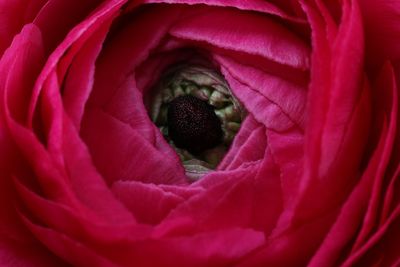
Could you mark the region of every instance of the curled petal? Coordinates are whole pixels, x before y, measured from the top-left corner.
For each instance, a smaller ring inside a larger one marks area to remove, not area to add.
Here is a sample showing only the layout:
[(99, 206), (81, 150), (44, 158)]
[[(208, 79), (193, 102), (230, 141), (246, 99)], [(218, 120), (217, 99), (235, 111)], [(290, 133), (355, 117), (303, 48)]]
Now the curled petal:
[(205, 9), (201, 11), (195, 11), (181, 22), (174, 25), (170, 32), (174, 36), (182, 39), (205, 43), (214, 47), (241, 52), (251, 55), (255, 55), (267, 58), (278, 63), (302, 69), (307, 69), (309, 64), (308, 59), (309, 49), (299, 38), (283, 27), (275, 23), (268, 18), (226, 9)]

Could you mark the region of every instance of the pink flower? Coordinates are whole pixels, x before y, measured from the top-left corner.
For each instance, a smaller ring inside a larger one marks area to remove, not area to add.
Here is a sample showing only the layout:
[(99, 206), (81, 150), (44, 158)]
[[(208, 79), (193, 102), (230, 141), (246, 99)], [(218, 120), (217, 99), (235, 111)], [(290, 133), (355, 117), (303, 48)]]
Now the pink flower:
[[(394, 1), (363, 0), (323, 1), (294, 1), (158, 0), (130, 1), (126, 0), (46, 1), (0, 0), (0, 252), (0, 266), (216, 266), (400, 266), (400, 143), (399, 114), (400, 4)], [(205, 59), (221, 73), (230, 89), (247, 113), (229, 149), (215, 170), (202, 173), (197, 181), (191, 183), (179, 157), (150, 118), (147, 100), (165, 71), (178, 62), (197, 62)]]

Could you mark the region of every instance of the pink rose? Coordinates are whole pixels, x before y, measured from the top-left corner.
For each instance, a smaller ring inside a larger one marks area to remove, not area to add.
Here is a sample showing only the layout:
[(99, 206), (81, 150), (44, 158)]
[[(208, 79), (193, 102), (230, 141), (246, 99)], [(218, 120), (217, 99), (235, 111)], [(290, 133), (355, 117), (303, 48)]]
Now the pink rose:
[(400, 142), (399, 115), (400, 3), (387, 0), (299, 1), (152, 0), (135, 1), (121, 0), (31, 0), (0, 0), (0, 197), (0, 266), (7, 266), (298, 266), (400, 266)]

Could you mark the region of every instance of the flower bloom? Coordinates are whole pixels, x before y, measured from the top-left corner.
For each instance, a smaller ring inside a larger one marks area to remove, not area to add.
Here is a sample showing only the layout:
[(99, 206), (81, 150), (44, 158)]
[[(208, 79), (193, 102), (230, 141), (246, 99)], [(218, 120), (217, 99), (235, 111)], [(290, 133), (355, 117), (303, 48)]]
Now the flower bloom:
[[(35, 0), (0, 0), (0, 197), (0, 266), (212, 266), (400, 266), (400, 143), (399, 114), (400, 4), (387, 0), (300, 1), (152, 0), (91, 0), (81, 1)], [(170, 89), (171, 100), (156, 104), (154, 99), (166, 92), (155, 90), (169, 70), (183, 64), (191, 65), (178, 74), (184, 77), (192, 70), (202, 70), (201, 83), (193, 74), (189, 80), (195, 84), (195, 89), (184, 88), (187, 101), (182, 104), (181, 88)], [(202, 139), (192, 121), (181, 123), (181, 114), (195, 107), (205, 113), (191, 117), (215, 135)], [(163, 111), (163, 104), (169, 105), (167, 123), (152, 120), (152, 108), (158, 107), (156, 119)], [(213, 140), (199, 149), (200, 140)], [(169, 136), (162, 131), (169, 126)]]

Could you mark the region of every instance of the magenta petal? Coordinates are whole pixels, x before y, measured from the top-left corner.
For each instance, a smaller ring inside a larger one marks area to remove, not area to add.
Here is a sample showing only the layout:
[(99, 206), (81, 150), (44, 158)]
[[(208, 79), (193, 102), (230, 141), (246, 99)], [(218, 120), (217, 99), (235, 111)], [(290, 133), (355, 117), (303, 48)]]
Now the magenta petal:
[(10, 1), (4, 0), (0, 2), (0, 22), (2, 26), (0, 32), (0, 58), (4, 51), (9, 45), (11, 43), (12, 39), (22, 26), (20, 20), (22, 19), (16, 16), (18, 15), (22, 15), (20, 11), (23, 6), (23, 1)]
[(43, 55), (43, 47), (40, 30), (32, 24), (28, 24), (22, 30), (20, 34), (15, 37), (11, 45), (4, 53), (0, 63), (0, 96), (1, 102), (0, 109), (0, 149), (2, 153), (0, 160), (1, 180), (0, 178), (1, 197), (1, 201), (9, 205), (1, 205), (0, 212), (1, 219), (0, 224), (1, 232), (6, 233), (7, 238), (11, 238), (17, 243), (26, 240), (30, 243), (31, 236), (22, 226), (19, 219), (17, 217), (14, 205), (15, 201), (11, 175), (15, 173), (29, 175), (33, 175), (25, 165), (26, 163), (19, 153), (14, 141), (7, 128), (7, 119), (12, 120), (16, 119), (21, 122), (25, 122), (26, 118), (27, 108), (31, 92), (31, 88), (44, 60)]
[(269, 130), (266, 131), (269, 148), (276, 164), (279, 166), (281, 174), (281, 183), (285, 208), (293, 205), (299, 190), (301, 182), (301, 175), (303, 170), (304, 158), (304, 137), (302, 132), (296, 128), (293, 128), (283, 133), (279, 133)]
[(224, 170), (234, 170), (239, 167), (243, 164), (247, 165), (257, 161), (261, 161), (264, 157), (264, 155), (267, 145), (267, 140), (264, 127), (260, 127), (253, 131), (246, 142), (240, 146), (236, 152), (236, 154), (233, 160)]
[(175, 152), (172, 148), (166, 141), (159, 130), (150, 119), (148, 112), (144, 104), (142, 93), (135, 87), (136, 83), (130, 75), (119, 87), (115, 89), (115, 93), (101, 109), (116, 119), (128, 125), (135, 131), (145, 140), (154, 146), (159, 151), (169, 158), (179, 160)]
[[(214, 172), (199, 181), (209, 188), (185, 202), (172, 211), (156, 228), (155, 235), (158, 236), (171, 236), (184, 234), (185, 235), (192, 234), (200, 230), (201, 226), (209, 216), (213, 214), (214, 207), (217, 209), (219, 201), (227, 200), (227, 198), (234, 189), (236, 183), (240, 184), (244, 183), (243, 180), (250, 179), (255, 176), (258, 169), (254, 168), (250, 168), (243, 172), (237, 170), (233, 172)], [(213, 223), (217, 225), (225, 226), (230, 225), (237, 225), (234, 220), (230, 222), (230, 218), (227, 217)], [(218, 177), (219, 174), (226, 179)], [(248, 205), (248, 201), (242, 205)], [(242, 209), (243, 214), (247, 212)], [(207, 228), (207, 224), (202, 226)], [(219, 216), (216, 212), (214, 215)], [(214, 184), (210, 184), (213, 180)], [(213, 206), (213, 210), (209, 208)], [(233, 208), (234, 204), (230, 207)]]
[[(254, 67), (242, 65), (226, 57), (217, 56), (216, 58), (223, 68), (229, 72), (229, 76), (235, 79), (239, 84), (246, 85), (250, 88), (246, 91), (252, 91), (260, 96), (257, 98), (266, 98), (267, 100), (280, 108), (280, 112), (285, 114), (292, 120), (302, 129), (304, 128), (305, 109), (307, 93), (306, 89), (300, 86), (284, 80), (282, 78), (273, 76)], [(232, 85), (232, 91), (242, 100), (242, 102), (246, 105), (247, 100), (251, 99), (250, 92), (243, 92)], [(246, 106), (253, 106), (251, 104)]]
[[(222, 230), (203, 232), (188, 236), (168, 237), (170, 238), (150, 240), (138, 244), (133, 251), (130, 260), (135, 259), (135, 263), (141, 266), (147, 267), (158, 266), (206, 266), (214, 267), (223, 266), (231, 266), (239, 259), (254, 250), (264, 242), (264, 237), (262, 233), (251, 229), (233, 228), (228, 228)], [(149, 257), (149, 255), (158, 255), (155, 257)], [(131, 264), (131, 261), (128, 261), (127, 265)]]
[(78, 210), (43, 198), (28, 189), (17, 180), (15, 180), (18, 192), (24, 204), (32, 213), (35, 219), (39, 221), (46, 226), (58, 231), (66, 234), (76, 239), (84, 242), (88, 242), (99, 245), (108, 244), (113, 245), (129, 240), (134, 240), (141, 239), (149, 234), (148, 227), (141, 227), (133, 222), (129, 224), (117, 222), (118, 223), (109, 223), (96, 216), (86, 210)]
[(19, 32), (23, 25), (22, 21), (23, 14), (22, 10), (24, 10), (24, 1), (20, 0), (11, 1), (3, 0), (0, 3), (0, 25), (3, 25), (0, 28), (0, 58), (4, 51), (9, 45), (15, 35)]
[(24, 221), (27, 226), (42, 243), (49, 247), (58, 255), (65, 261), (72, 264), (80, 266), (101, 266), (107, 267), (118, 266), (107, 259), (89, 247), (77, 241), (72, 239), (64, 234), (48, 228), (35, 224), (26, 217), (22, 217)]
[[(7, 121), (11, 132), (21, 151), (29, 160), (31, 165), (35, 172), (43, 190), (49, 198), (60, 203), (79, 209), (84, 207), (89, 211), (106, 220), (110, 220), (132, 222), (132, 216), (124, 209), (120, 203), (116, 201), (102, 179), (98, 174), (91, 162), (85, 147), (77, 137), (74, 126), (65, 123), (66, 117), (59, 120), (64, 123), (63, 143), (67, 140), (68, 145), (63, 147), (64, 162), (65, 166), (60, 166), (56, 158), (51, 157), (40, 142), (35, 138), (31, 132), (20, 126), (10, 119)], [(68, 172), (63, 167), (67, 167)], [(99, 194), (103, 197), (98, 198)]]
[[(369, 97), (366, 92), (363, 97), (357, 105), (351, 119), (349, 129), (344, 139), (347, 143), (343, 145), (343, 151), (339, 151), (345, 156), (336, 159), (340, 162), (334, 162), (339, 165), (332, 166), (326, 176), (320, 176), (314, 177), (315, 180), (311, 183), (304, 181), (304, 175), (300, 184), (298, 198), (299, 202), (296, 207), (295, 218), (291, 223), (295, 225), (300, 221), (307, 221), (326, 213), (329, 210), (335, 209), (340, 206), (342, 202), (346, 199), (353, 185), (358, 178), (358, 168), (361, 157), (361, 151), (365, 141), (359, 135), (359, 130), (366, 131), (367, 125), (364, 124), (364, 120), (369, 108)], [(355, 137), (359, 138), (357, 143)]]
[(7, 0), (1, 0), (0, 3), (0, 57), (2, 56), (5, 49), (9, 46), (13, 39), (17, 34), (25, 25), (30, 23), (37, 14), (37, 13), (43, 6), (47, 0), (33, 0), (28, 3), (22, 0), (9, 1)]
[(73, 62), (67, 65), (68, 73), (64, 79), (63, 100), (64, 107), (67, 113), (75, 125), (76, 128), (79, 129), (84, 110), (85, 105), (91, 91), (94, 81), (95, 61), (102, 47), (104, 39), (109, 30), (109, 26), (107, 24), (103, 27), (86, 41), (84, 45), (76, 55), (74, 55)]
[(69, 179), (73, 190), (79, 200), (101, 217), (106, 218), (111, 221), (122, 223), (122, 222), (129, 223), (133, 222), (132, 216), (114, 196), (109, 189), (106, 184), (103, 177), (99, 174), (93, 163), (86, 146), (80, 138), (75, 128), (67, 118), (64, 118), (64, 130), (63, 143), (66, 144), (63, 148), (63, 152), (65, 163), (69, 171)]
[[(26, 162), (20, 154), (11, 134), (7, 128), (7, 119), (11, 119), (10, 116), (21, 121), (25, 121), (26, 117), (26, 107), (29, 100), (31, 87), (43, 61), (43, 49), (40, 30), (36, 26), (29, 24), (22, 29), (20, 34), (16, 35), (11, 45), (2, 56), (0, 63), (0, 152), (0, 201), (5, 204), (0, 206), (0, 230), (2, 234), (1, 247), (5, 243), (10, 243), (10, 247), (1, 256), (1, 261), (7, 260), (7, 254), (10, 253), (9, 260), (12, 261), (13, 257), (17, 256), (18, 251), (14, 251), (17, 246), (22, 246), (20, 258), (26, 253), (26, 245), (33, 241), (32, 236), (23, 226), (15, 210), (15, 192), (12, 180), (12, 175), (19, 174), (33, 175), (27, 166), (25, 166)], [(28, 252), (26, 256), (32, 258)], [(31, 59), (35, 63), (30, 63)], [(35, 252), (42, 254), (40, 251)]]
[(385, 171), (388, 169), (388, 165), (393, 148), (395, 139), (398, 120), (398, 97), (395, 74), (391, 66), (389, 65), (385, 65), (378, 82), (378, 88), (379, 88), (388, 92), (384, 100), (385, 103), (392, 101), (391, 105), (391, 112), (387, 115), (391, 117), (384, 119), (389, 121), (388, 130), (385, 146), (384, 146), (372, 188), (372, 193), (370, 197), (367, 211), (365, 215), (364, 221), (354, 245), (353, 250), (360, 246), (369, 235), (378, 221), (379, 211), (382, 199), (382, 192), (386, 191), (384, 188)]
[(253, 175), (254, 176), (261, 166), (263, 161), (259, 160), (255, 162), (245, 163), (240, 166), (240, 167), (233, 170), (223, 171), (225, 170), (215, 171), (208, 173), (199, 180), (190, 185), (195, 187), (199, 186), (208, 189), (216, 185), (232, 180), (234, 177), (249, 176)]
[[(188, 237), (166, 239), (165, 245), (169, 246), (179, 252), (179, 254), (183, 256), (182, 259), (189, 259), (190, 266), (200, 265), (214, 266), (229, 265), (236, 261), (245, 255), (249, 253), (259, 246), (264, 243), (265, 239), (263, 233), (251, 229), (233, 228), (228, 228), (223, 230), (201, 233)], [(183, 261), (180, 266), (188, 266)], [(171, 263), (179, 262), (175, 258)]]
[(146, 60), (150, 51), (158, 46), (160, 42), (180, 13), (181, 9), (179, 7), (173, 8), (163, 6), (161, 7), (153, 7), (148, 10), (137, 15), (109, 40), (108, 44), (103, 48), (102, 53), (97, 62), (94, 87), (89, 101), (90, 105), (97, 106), (101, 106), (107, 103), (118, 87), (135, 68)]
[(12, 266), (35, 267), (39, 266), (46, 267), (52, 267), (57, 266), (61, 267), (68, 266), (63, 260), (57, 257), (51, 252), (46, 249), (44, 245), (37, 240), (32, 239), (32, 241), (23, 243), (19, 243), (14, 240), (6, 240), (3, 236), (0, 242), (0, 266)]
[(60, 172), (56, 177), (63, 181), (54, 181), (61, 184), (65, 182), (73, 188), (65, 188), (66, 191), (73, 191), (73, 194), (85, 205), (94, 211), (100, 217), (117, 221), (132, 221), (132, 217), (113, 196), (102, 178), (94, 167), (86, 147), (78, 135), (77, 129), (72, 125), (68, 118), (64, 117), (61, 98), (59, 94), (60, 89), (54, 72), (44, 85), (42, 92), (42, 106), (44, 113), (44, 122), (49, 128), (47, 139), (48, 139), (48, 150), (55, 168)]
[[(341, 150), (347, 140), (354, 140), (365, 139), (367, 130), (368, 116), (360, 117), (357, 121), (351, 122), (363, 128), (356, 129), (350, 124), (353, 116), (355, 116), (355, 107), (366, 97), (367, 92), (362, 74), (363, 46), (363, 37), (360, 13), (357, 4), (345, 5), (342, 23), (333, 47), (324, 39), (324, 34), (317, 21), (311, 21), (316, 28), (315, 40), (318, 44), (313, 55), (312, 79), (310, 87), (310, 119), (308, 136), (306, 141), (308, 145), (306, 153), (310, 153), (310, 160), (314, 160), (314, 153), (319, 150), (321, 155), (317, 162), (309, 163), (315, 166), (319, 166), (319, 170), (313, 170), (317, 175), (324, 176), (333, 165), (333, 161), (338, 160), (337, 164), (343, 164), (350, 159), (359, 159), (359, 156), (341, 156)], [(363, 146), (361, 140), (358, 149), (354, 148), (351, 152), (360, 154)], [(351, 130), (358, 138), (345, 137)], [(315, 15), (310, 9), (310, 19), (314, 19)], [(357, 168), (358, 164), (354, 163), (352, 168)], [(354, 38), (360, 41), (354, 43)], [(331, 68), (325, 68), (328, 63)], [(350, 61), (355, 63), (348, 65)], [(364, 112), (368, 112), (367, 106)], [(333, 54), (340, 55), (334, 57)]]
[(400, 232), (398, 226), (400, 222), (400, 204), (395, 209), (392, 214), (384, 224), (375, 231), (366, 244), (346, 259), (342, 266), (347, 267), (355, 266), (357, 263), (361, 266), (368, 264), (372, 262), (381, 264), (383, 266), (394, 266), (398, 265), (399, 261), (399, 256), (398, 252)]
[(248, 112), (250, 112), (258, 122), (264, 124), (266, 128), (270, 128), (279, 132), (284, 131), (294, 126), (295, 122), (290, 119), (282, 110), (278, 105), (274, 103), (264, 96), (259, 92), (255, 90), (249, 85), (236, 80), (227, 70), (222, 67), (222, 72), (225, 78), (229, 84), (236, 97), (241, 101)]
[[(316, 30), (315, 37), (316, 46), (314, 50), (309, 100), (309, 122), (306, 135), (305, 146), (305, 167), (300, 188), (305, 189), (301, 194), (304, 202), (298, 207), (299, 220), (309, 220), (308, 216), (314, 216), (341, 203), (349, 192), (342, 189), (349, 188), (358, 176), (360, 163), (368, 135), (370, 107), (368, 86), (362, 75), (362, 42), (354, 42), (353, 37), (362, 38), (361, 17), (356, 3), (351, 4), (346, 2), (345, 12), (343, 16), (343, 23), (338, 31), (337, 41), (331, 51), (324, 32), (313, 9), (307, 9), (313, 26)], [(334, 50), (339, 56), (332, 58), (328, 57)], [(348, 64), (348, 59), (356, 64)], [(326, 68), (326, 64), (331, 64), (331, 68)]]
[[(331, 88), (329, 93), (328, 108), (326, 115), (326, 120), (321, 142), (322, 150), (320, 172), (323, 172), (327, 165), (331, 164), (331, 159), (339, 157), (338, 153), (342, 145), (341, 144), (344, 140), (346, 134), (345, 127), (351, 128), (350, 121), (354, 111), (356, 104), (363, 95), (362, 61), (363, 59), (363, 38), (361, 18), (357, 4), (346, 7), (343, 16), (343, 21), (338, 33), (338, 41), (333, 48), (332, 52), (341, 55), (341, 57), (334, 57), (332, 63), (332, 73)], [(363, 136), (364, 132), (360, 132), (357, 136)], [(364, 119), (365, 123), (369, 123), (367, 119)], [(354, 39), (360, 40), (354, 43)], [(347, 62), (353, 62), (351, 66)], [(358, 139), (354, 137), (352, 140)]]
[(278, 236), (268, 239), (266, 244), (250, 255), (241, 259), (240, 263), (235, 266), (240, 267), (255, 267), (274, 266), (278, 267), (297, 266), (306, 266), (310, 257), (319, 246), (319, 237), (324, 234), (329, 227), (334, 214), (331, 211), (326, 214), (309, 221), (302, 225), (285, 232)]
[[(238, 226), (245, 228), (251, 228), (266, 232), (271, 231), (277, 220), (282, 207), (281, 196), (279, 170), (268, 154), (258, 168), (254, 166), (248, 169), (246, 174), (242, 173), (238, 170), (230, 173), (229, 177), (211, 186), (205, 191), (191, 198), (174, 209), (162, 223), (157, 226), (155, 234), (160, 236), (188, 235), (200, 231), (210, 231), (216, 229), (221, 229)], [(214, 175), (218, 175), (217, 171)], [(203, 179), (211, 179), (207, 177)]]
[(398, 18), (400, 14), (400, 2), (395, 1), (364, 0), (366, 1), (360, 1), (360, 5), (363, 15), (366, 34), (367, 65), (375, 71), (380, 71), (376, 68), (382, 65), (385, 60), (397, 60), (400, 56), (400, 49), (393, 40), (398, 40), (400, 37), (400, 27), (398, 22)]
[[(83, 3), (77, 0), (65, 1), (49, 0), (43, 7), (35, 18), (36, 19), (32, 22), (39, 27), (43, 33), (45, 46), (48, 52), (53, 51), (56, 46), (60, 44), (62, 40), (70, 30), (92, 12), (101, 1), (99, 0), (88, 0)], [(105, 1), (108, 2), (108, 7), (118, 7), (118, 1)]]
[(95, 110), (87, 110), (85, 120), (82, 125), (82, 135), (91, 152), (94, 162), (109, 183), (119, 180), (135, 180), (149, 183), (164, 184), (180, 184), (185, 183), (186, 177), (182, 166), (177, 156), (173, 155), (168, 157), (159, 151), (144, 137), (136, 130), (111, 115), (97, 109)]
[(166, 192), (169, 192), (182, 198), (187, 199), (191, 198), (191, 197), (204, 191), (204, 188), (203, 188), (199, 186), (195, 186), (192, 184), (192, 185), (187, 187), (183, 187), (178, 185), (159, 185), (159, 188)]
[(319, 266), (324, 263), (330, 262), (332, 267), (339, 258), (341, 254), (345, 252), (346, 246), (348, 242), (352, 241), (357, 231), (367, 208), (368, 201), (373, 187), (373, 182), (385, 147), (387, 132), (382, 134), (381, 141), (378, 146), (360, 182), (356, 186), (349, 198), (343, 206), (339, 215), (331, 229), (315, 255), (313, 257), (310, 263), (310, 266)]
[(293, 17), (269, 2), (260, 0), (249, 0), (245, 1), (235, 0), (236, 1), (228, 0), (145, 0), (144, 3), (159, 3), (180, 4), (197, 5), (204, 4), (210, 6), (225, 7), (233, 7), (241, 10), (250, 11), (255, 11), (263, 13), (271, 14), (272, 15), (276, 15), (283, 18), (298, 22), (305, 22), (297, 17)]
[(218, 170), (225, 170), (229, 164), (233, 163), (232, 162), (235, 158), (237, 154), (237, 151), (240, 150), (241, 146), (246, 143), (249, 138), (252, 134), (252, 132), (263, 126), (263, 125), (257, 122), (251, 114), (248, 114), (245, 119), (242, 123), (240, 130), (235, 137), (227, 153), (224, 157), (220, 164), (218, 166)]
[[(58, 47), (54, 51), (49, 57), (39, 76), (37, 78), (33, 91), (29, 108), (30, 109), (29, 116), (29, 125), (32, 125), (32, 121), (37, 103), (44, 83), (50, 74), (54, 72), (62, 57), (71, 46), (72, 44), (82, 42), (86, 40), (86, 38), (90, 37), (92, 33), (98, 29), (103, 24), (100, 22), (106, 22), (113, 18), (122, 3), (123, 5), (124, 0), (112, 2), (107, 2), (89, 17), (83, 21), (70, 31), (63, 41), (59, 43)], [(48, 8), (52, 8), (55, 1), (51, 5), (45, 6)], [(62, 5), (56, 4), (57, 8), (62, 8)], [(78, 45), (72, 48), (77, 50)], [(61, 72), (65, 74), (65, 69)]]
[(118, 181), (113, 183), (112, 190), (116, 196), (131, 212), (138, 221), (139, 223), (156, 224), (160, 222), (169, 212), (185, 200), (185, 199), (175, 194), (163, 190), (159, 187), (153, 184), (146, 184), (134, 181)]
[(319, 147), (315, 143), (320, 139), (321, 129), (324, 119), (324, 115), (326, 111), (326, 107), (328, 98), (323, 96), (328, 93), (321, 89), (330, 88), (330, 69), (325, 66), (332, 61), (331, 57), (330, 44), (326, 37), (327, 33), (323, 19), (319, 16), (318, 11), (310, 4), (308, 5), (304, 5), (304, 10), (307, 14), (310, 25), (313, 32), (313, 48), (311, 70), (311, 79), (309, 87), (310, 91), (308, 97), (308, 109), (312, 109), (309, 115), (309, 125), (307, 131), (307, 136), (310, 140), (309, 143), (314, 146), (308, 149), (311, 151), (307, 152), (309, 159), (305, 158), (309, 161), (310, 168), (313, 170), (308, 172), (314, 175), (318, 171), (313, 169), (313, 166), (317, 166), (320, 164), (312, 162), (318, 160)]
[[(63, 204), (78, 208), (85, 206), (100, 217), (107, 219), (112, 219), (118, 221), (128, 221), (132, 220), (131, 215), (125, 211), (120, 203), (115, 200), (103, 180), (98, 174), (91, 162), (86, 149), (77, 135), (76, 129), (70, 124), (67, 118), (63, 117), (61, 98), (59, 94), (59, 87), (55, 73), (54, 72), (44, 84), (42, 98), (42, 110), (47, 115), (43, 117), (44, 127), (48, 136), (48, 147), (44, 147), (31, 130), (24, 127), (19, 124), (11, 117), (8, 109), (8, 105), (5, 105), (7, 124), (14, 139), (18, 145), (21, 152), (29, 162), (36, 175), (38, 180), (42, 187), (41, 188), (50, 199), (58, 201)], [(110, 211), (113, 216), (108, 216)], [(103, 196), (100, 198), (96, 197), (99, 195)]]
[[(143, 95), (138, 90), (135, 85), (135, 81), (129, 76), (115, 91), (113, 95), (103, 107), (102, 110), (108, 114), (131, 127), (135, 131), (142, 136), (143, 139), (152, 144), (155, 144), (156, 134), (160, 135), (159, 131), (152, 122), (144, 105), (143, 100)], [(167, 152), (173, 153), (173, 150)]]
[(309, 52), (309, 48), (298, 38), (289, 31), (266, 17), (258, 16), (251, 14), (228, 9), (208, 8), (193, 11), (180, 22), (175, 25), (170, 32), (173, 36), (187, 40), (205, 43), (215, 47), (253, 55), (261, 56), (282, 64), (302, 69), (307, 69), (309, 64), (308, 58)]
[(15, 37), (11, 46), (6, 51), (1, 60), (0, 81), (2, 85), (3, 94), (7, 96), (6, 100), (9, 106), (10, 112), (14, 118), (25, 123), (27, 111), (31, 95), (31, 90), (42, 65), (44, 60), (42, 37), (41, 33), (37, 27), (31, 24), (27, 24), (22, 30), (20, 34)]
[(393, 175), (390, 179), (390, 180), (387, 191), (386, 192), (383, 209), (382, 208), (382, 213), (380, 223), (381, 224), (386, 221), (395, 208), (398, 203), (400, 203), (400, 199), (398, 191), (399, 191), (400, 175), (400, 164), (399, 164), (397, 169), (395, 170)]
[[(168, 37), (147, 60), (136, 69), (135, 74), (136, 82), (138, 90), (144, 94), (151, 94), (149, 92), (167, 68), (179, 62), (183, 62), (192, 60), (196, 58), (199, 54), (194, 53), (193, 50), (187, 49), (189, 50), (182, 49), (186, 44), (177, 41), (175, 44), (175, 39)], [(176, 44), (179, 47), (175, 47)]]

